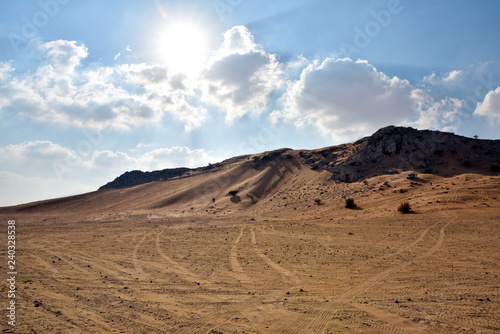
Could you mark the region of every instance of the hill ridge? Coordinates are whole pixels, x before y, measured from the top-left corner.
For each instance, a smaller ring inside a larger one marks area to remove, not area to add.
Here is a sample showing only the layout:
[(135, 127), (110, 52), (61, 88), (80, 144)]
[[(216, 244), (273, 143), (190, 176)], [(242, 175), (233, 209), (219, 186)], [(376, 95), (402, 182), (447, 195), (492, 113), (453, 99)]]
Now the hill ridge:
[(358, 140), (353, 143), (343, 144), (312, 150), (293, 150), (288, 147), (256, 154), (243, 155), (227, 159), (221, 162), (198, 168), (173, 168), (150, 172), (137, 170), (125, 172), (114, 180), (102, 186), (98, 190), (126, 188), (157, 181), (163, 181), (190, 176), (210, 171), (218, 170), (227, 166), (250, 159), (254, 161), (253, 167), (286, 153), (289, 158), (298, 157), (302, 164), (308, 165), (314, 170), (328, 170), (332, 175), (332, 179), (344, 182), (356, 182), (371, 177), (384, 174), (392, 174), (400, 170), (413, 170), (422, 172), (444, 164), (453, 164), (471, 167), (489, 161), (493, 163), (500, 163), (500, 140), (486, 140), (470, 138), (450, 133), (433, 130), (419, 130), (408, 127), (400, 127), (391, 125), (380, 129), (372, 135)]

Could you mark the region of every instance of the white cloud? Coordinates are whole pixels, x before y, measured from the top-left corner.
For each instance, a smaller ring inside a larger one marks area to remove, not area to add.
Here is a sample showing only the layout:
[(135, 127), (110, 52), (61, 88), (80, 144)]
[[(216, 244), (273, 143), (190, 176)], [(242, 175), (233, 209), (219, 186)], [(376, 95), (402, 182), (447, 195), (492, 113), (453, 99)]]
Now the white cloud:
[(88, 56), (88, 49), (83, 45), (77, 46), (75, 41), (57, 40), (40, 44), (39, 49), (45, 52), (45, 54), (51, 66), (58, 72), (72, 72), (80, 63), (80, 61)]
[(425, 94), (411, 85), (408, 81), (394, 77), (390, 78), (365, 61), (353, 61), (349, 59), (337, 59), (327, 58), (321, 63), (313, 62), (303, 70), (299, 80), (290, 83), (287, 93), (284, 97), (284, 110), (272, 113), (271, 118), (275, 121), (281, 118), (292, 120), (298, 125), (312, 123), (324, 134), (330, 135), (337, 140), (351, 140), (375, 131), (379, 128), (391, 124), (396, 124), (418, 115), (418, 109)]
[(463, 71), (459, 70), (452, 70), (454, 71), (450, 71), (444, 78), (443, 76), (443, 81), (448, 82), (452, 82), (457, 80), (460, 79), (463, 74)]
[(131, 93), (102, 78), (102, 73), (90, 72), (85, 74), (87, 80), (82, 83), (77, 83), (70, 77), (58, 76), (50, 68), (40, 68), (34, 77), (12, 82), (4, 88), (10, 89), (14, 94), (16, 98), (10, 100), (10, 108), (40, 121), (46, 122), (68, 124), (80, 127), (100, 128), (107, 127), (127, 127), (131, 125), (160, 119), (160, 110), (155, 106), (148, 103), (147, 96)]
[(203, 95), (203, 100), (220, 108), (226, 115), (226, 119), (231, 122), (251, 112), (260, 113), (265, 109), (269, 95), (281, 85), (281, 69), (275, 55), (267, 53), (254, 43), (253, 37), (245, 26), (236, 26), (225, 33), (222, 47), (217, 51), (202, 75), (204, 80)]
[(221, 160), (211, 155), (203, 149), (190, 149), (186, 147), (173, 147), (169, 148), (164, 148), (158, 149), (145, 153), (141, 158), (142, 163), (150, 165), (149, 170), (152, 170), (168, 168), (172, 168), (180, 166), (192, 168), (195, 167), (205, 166), (209, 163), (217, 162)]
[(5, 81), (3, 86), (0, 82), (0, 113), (10, 113), (29, 117), (41, 122), (53, 123), (93, 129), (114, 128), (129, 129), (137, 125), (158, 123), (165, 115), (170, 116), (185, 124), (185, 130), (188, 132), (200, 127), (206, 118), (207, 110), (198, 103), (200, 96), (194, 92), (199, 83), (180, 74), (169, 76), (169, 70), (165, 65), (129, 64), (110, 67), (77, 68), (88, 53), (87, 48), (72, 41), (59, 40), (40, 44), (39, 49), (43, 51), (49, 64), (40, 66), (34, 73), (29, 73), (10, 78), (8, 74), (14, 70), (9, 63), (0, 63), (0, 80)]
[[(125, 172), (124, 167), (128, 170), (141, 170), (146, 171), (159, 170), (169, 168), (185, 167), (192, 168), (209, 165), (208, 163), (220, 161), (221, 159), (213, 156), (208, 152), (203, 149), (191, 149), (185, 146), (181, 147), (158, 148), (138, 154), (133, 155), (123, 152), (106, 150), (104, 151), (95, 151), (90, 159), (86, 160), (84, 165), (88, 168), (93, 170), (96, 169), (103, 170), (117, 174)], [(146, 148), (151, 145), (140, 145), (141, 148)]]
[(180, 120), (185, 124), (184, 129), (186, 132), (190, 132), (202, 126), (202, 124), (206, 118), (206, 116), (208, 113), (207, 109), (199, 107), (195, 107), (191, 105), (185, 101), (184, 97), (174, 97), (174, 102), (171, 110), (170, 111)]
[(167, 82), (168, 78), (168, 69), (166, 66), (156, 65), (149, 65), (142, 63), (138, 64), (127, 64), (121, 65), (117, 68), (115, 70), (118, 74), (123, 75), (124, 79), (128, 82), (133, 83), (140, 85), (144, 87), (149, 87), (154, 88), (159, 84)]
[(206, 116), (206, 108), (190, 106), (185, 100), (194, 94), (189, 82), (178, 76), (170, 78), (166, 67), (158, 65), (133, 64), (129, 65), (121, 65), (115, 68), (105, 67), (66, 74), (56, 72), (52, 66), (42, 66), (34, 73), (15, 78), (0, 87), (0, 110), (27, 116), (42, 122), (65, 124), (79, 127), (100, 129), (110, 127), (127, 129), (133, 126), (148, 123), (157, 123), (165, 114), (169, 114), (184, 123), (186, 131), (191, 131), (201, 126)]
[(12, 66), (11, 62), (0, 62), (0, 82), (8, 80), (10, 78), (11, 74), (14, 70), (14, 69)]
[(18, 144), (0, 147), (0, 164), (4, 170), (9, 171), (23, 173), (27, 175), (46, 176), (50, 176), (54, 175), (53, 166), (53, 162), (62, 162), (75, 160), (77, 156), (74, 152), (60, 145), (47, 141), (31, 141)]
[(437, 74), (436, 72), (433, 72), (429, 75), (424, 77), (423, 81), (426, 83), (433, 85), (443, 85), (443, 84), (447, 85), (451, 84), (456, 83), (461, 79), (464, 77), (464, 71), (462, 70), (453, 70), (451, 71)]
[(483, 116), (487, 117), (495, 121), (500, 121), (500, 86), (494, 90), (488, 92), (482, 102), (478, 103), (477, 107), (474, 112), (474, 115)]
[(405, 121), (401, 123), (401, 125), (414, 127), (418, 129), (433, 129), (450, 132), (457, 132), (458, 127), (457, 126), (461, 119), (461, 111), (464, 105), (462, 100), (453, 98), (450, 98), (437, 101), (430, 99), (426, 103), (430, 103), (420, 110), (420, 117), (415, 121)]
[(228, 55), (235, 54), (245, 54), (253, 51), (257, 51), (258, 49), (257, 45), (255, 44), (253, 36), (248, 29), (244, 26), (235, 26), (224, 33), (224, 38), (223, 43), (220, 49), (218, 50), (216, 58), (222, 58)]

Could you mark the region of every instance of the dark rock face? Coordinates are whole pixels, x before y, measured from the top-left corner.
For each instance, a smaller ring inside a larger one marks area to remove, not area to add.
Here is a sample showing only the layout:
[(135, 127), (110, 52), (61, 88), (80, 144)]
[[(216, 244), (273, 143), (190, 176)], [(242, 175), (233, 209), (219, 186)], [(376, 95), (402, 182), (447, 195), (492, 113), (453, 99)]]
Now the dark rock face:
[(333, 178), (347, 182), (359, 181), (372, 176), (406, 170), (414, 170), (421, 171), (430, 170), (432, 166), (448, 165), (472, 167), (489, 162), (494, 163), (500, 160), (500, 140), (481, 140), (464, 137), (445, 132), (425, 130), (418, 130), (411, 128), (389, 126), (378, 131), (374, 135), (362, 139), (355, 143), (359, 148), (343, 161), (324, 168), (331, 172)]
[(144, 172), (137, 170), (126, 172), (114, 180), (99, 188), (99, 190), (110, 189), (114, 189), (130, 187), (146, 183), (163, 180), (166, 180), (185, 175), (191, 169), (187, 168), (176, 168), (174, 169), (167, 169), (159, 171), (148, 172)]
[(222, 162), (208, 165), (208, 166), (196, 168), (187, 168), (183, 167), (179, 168), (167, 169), (149, 172), (145, 172), (138, 170), (128, 171), (118, 177), (113, 181), (99, 188), (99, 190), (110, 189), (116, 189), (125, 188), (152, 182), (169, 180), (171, 179), (185, 177), (199, 173), (208, 172), (242, 160), (248, 156), (240, 156), (228, 159)]

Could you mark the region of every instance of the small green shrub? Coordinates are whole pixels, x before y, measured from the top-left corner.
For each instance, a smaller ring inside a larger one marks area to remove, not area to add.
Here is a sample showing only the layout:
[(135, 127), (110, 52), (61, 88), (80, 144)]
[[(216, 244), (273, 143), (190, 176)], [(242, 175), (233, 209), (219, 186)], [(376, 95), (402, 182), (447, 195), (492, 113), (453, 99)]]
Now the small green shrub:
[(315, 201), (314, 202), (319, 205), (320, 205), (322, 201), (320, 200), (322, 199), (317, 198), (313, 200)]
[(345, 201), (345, 207), (351, 209), (356, 207), (356, 206), (355, 202), (353, 198), (347, 198)]
[(405, 214), (407, 214), (411, 212), (411, 206), (409, 202), (407, 201), (405, 201), (400, 204), (397, 210), (402, 213)]

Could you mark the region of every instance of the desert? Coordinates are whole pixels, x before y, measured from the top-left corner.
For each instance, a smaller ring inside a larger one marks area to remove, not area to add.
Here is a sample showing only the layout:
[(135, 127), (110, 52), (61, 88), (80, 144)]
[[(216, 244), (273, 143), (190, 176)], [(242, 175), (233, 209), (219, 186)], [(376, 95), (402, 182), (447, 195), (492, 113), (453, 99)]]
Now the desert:
[[(15, 328), (4, 328), (5, 333), (471, 333), (497, 333), (500, 329), (500, 200), (500, 176), (495, 166), (500, 162), (500, 141), (467, 138), (437, 131), (420, 131), (409, 128), (388, 127), (354, 143), (310, 151), (284, 149), (260, 154), (236, 157), (214, 165), (182, 172), (160, 181), (118, 178), (98, 191), (76, 196), (0, 208), (1, 230), (7, 230), (7, 221), (16, 221), (16, 322)], [(411, 210), (407, 215), (397, 211), (402, 201), (411, 204)], [(7, 295), (8, 285), (2, 284), (0, 294)], [(348, 198), (354, 199), (355, 206), (346, 208)]]
[(88, 0), (25, 0), (0, 2), (0, 333), (27, 334), (313, 334), (500, 333), (500, 19), (499, 0), (327, 0)]

